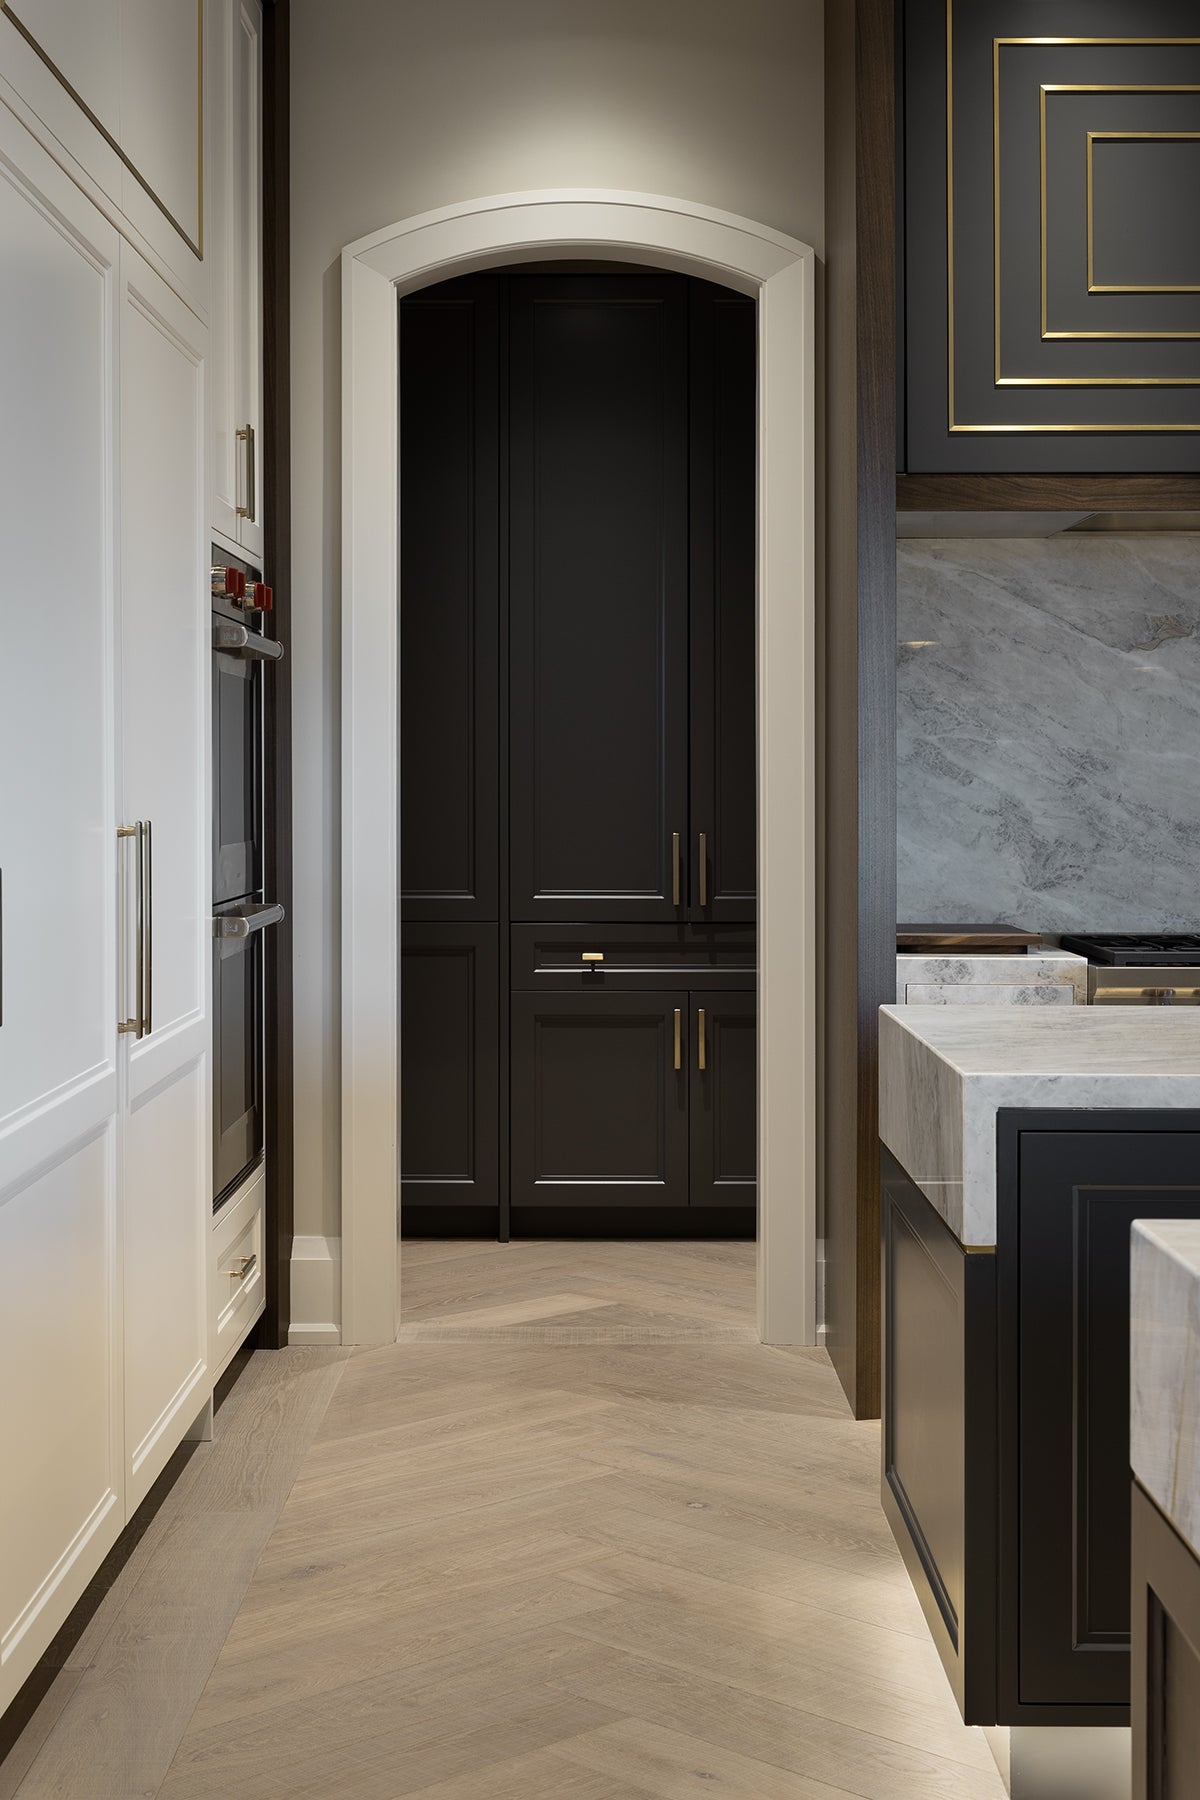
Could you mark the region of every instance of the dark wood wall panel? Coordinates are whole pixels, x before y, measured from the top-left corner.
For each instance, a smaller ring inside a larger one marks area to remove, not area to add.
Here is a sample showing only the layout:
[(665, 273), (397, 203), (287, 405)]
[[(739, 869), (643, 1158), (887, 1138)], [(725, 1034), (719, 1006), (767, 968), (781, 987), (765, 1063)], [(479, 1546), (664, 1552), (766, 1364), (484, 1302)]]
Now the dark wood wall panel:
[(880, 1409), (879, 1184), (877, 1124), (878, 1007), (895, 998), (896, 856), (895, 831), (895, 461), (896, 447), (895, 244), (895, 24), (893, 0), (830, 0), (826, 7), (827, 155), (825, 612), (822, 647), (825, 709), (823, 959), (824, 984), (823, 1231), (826, 1248), (826, 1336), (835, 1367), (857, 1416), (874, 1417)]
[[(264, 879), (267, 894), (285, 907), (285, 919), (265, 934), (265, 1240), (267, 1261), (266, 1310), (259, 1331), (265, 1345), (286, 1346), (291, 1313), (290, 1276), (294, 1218), (293, 1051), (292, 721), (290, 660), (286, 654), (264, 686), (265, 790)], [(289, 175), (290, 109), (290, 0), (268, 0), (263, 12), (264, 442), (265, 578), (275, 589), (271, 631), (291, 650), (290, 180)]]

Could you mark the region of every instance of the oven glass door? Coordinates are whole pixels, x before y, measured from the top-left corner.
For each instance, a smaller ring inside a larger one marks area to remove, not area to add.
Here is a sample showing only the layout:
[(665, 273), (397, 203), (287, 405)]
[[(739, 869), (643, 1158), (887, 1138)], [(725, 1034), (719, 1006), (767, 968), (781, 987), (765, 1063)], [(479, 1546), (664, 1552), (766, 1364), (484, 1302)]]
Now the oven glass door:
[(255, 931), (244, 937), (213, 937), (213, 990), (214, 1064), (213, 1101), (214, 1207), (220, 1204), (233, 1184), (260, 1158), (263, 1148), (263, 931)]
[(214, 650), (213, 663), (213, 897), (215, 905), (259, 892), (262, 881), (262, 662)]

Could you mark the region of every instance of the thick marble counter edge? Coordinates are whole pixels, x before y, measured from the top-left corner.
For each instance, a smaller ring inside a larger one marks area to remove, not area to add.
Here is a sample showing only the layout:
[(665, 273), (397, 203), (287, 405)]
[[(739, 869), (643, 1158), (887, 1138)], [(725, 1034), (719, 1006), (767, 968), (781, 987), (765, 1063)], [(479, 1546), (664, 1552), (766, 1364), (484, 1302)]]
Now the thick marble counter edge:
[(1131, 1282), (1131, 1465), (1137, 1478), (1196, 1554), (1200, 1557), (1200, 1220), (1139, 1221), (1133, 1226)]
[(1119, 1109), (1200, 1108), (1200, 1009), (1134, 1008), (954, 1008), (887, 1005), (880, 1010), (879, 1125), (881, 1139), (930, 1200), (960, 1242), (971, 1248), (992, 1247), (996, 1240), (996, 1113), (1003, 1108)]
[(1069, 951), (1054, 949), (1031, 949), (1024, 954), (950, 953), (899, 953), (897, 957), (897, 1003), (904, 1003), (908, 986), (938, 989), (984, 989), (983, 1000), (989, 1004), (1005, 1003), (1030, 1004), (1038, 1000), (1057, 1000), (1057, 991), (1046, 994), (1047, 989), (1069, 988), (1075, 1005), (1087, 1003), (1088, 964), (1086, 958)]

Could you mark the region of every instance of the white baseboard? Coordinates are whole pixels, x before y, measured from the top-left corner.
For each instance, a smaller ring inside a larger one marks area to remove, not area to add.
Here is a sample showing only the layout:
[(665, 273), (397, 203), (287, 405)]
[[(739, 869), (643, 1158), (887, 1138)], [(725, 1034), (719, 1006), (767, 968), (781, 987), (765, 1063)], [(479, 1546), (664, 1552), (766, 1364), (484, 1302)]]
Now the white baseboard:
[(288, 1345), (336, 1345), (341, 1343), (340, 1311), (341, 1297), (340, 1237), (296, 1236), (293, 1240), (291, 1263), (291, 1320), (288, 1333)]

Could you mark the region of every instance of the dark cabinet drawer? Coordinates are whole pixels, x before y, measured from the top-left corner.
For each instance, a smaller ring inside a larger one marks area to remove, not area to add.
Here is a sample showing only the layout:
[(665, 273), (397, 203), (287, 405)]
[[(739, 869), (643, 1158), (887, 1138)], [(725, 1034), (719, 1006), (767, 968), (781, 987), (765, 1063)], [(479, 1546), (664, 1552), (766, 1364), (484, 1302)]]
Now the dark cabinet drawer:
[(753, 990), (756, 984), (756, 933), (753, 926), (691, 926), (581, 925), (558, 924), (546, 926), (513, 926), (511, 942), (511, 982), (513, 990), (598, 993), (644, 989), (703, 988)]

